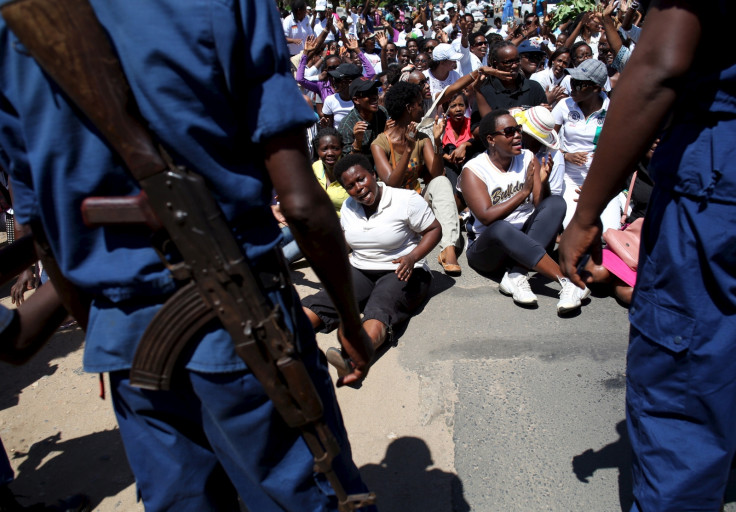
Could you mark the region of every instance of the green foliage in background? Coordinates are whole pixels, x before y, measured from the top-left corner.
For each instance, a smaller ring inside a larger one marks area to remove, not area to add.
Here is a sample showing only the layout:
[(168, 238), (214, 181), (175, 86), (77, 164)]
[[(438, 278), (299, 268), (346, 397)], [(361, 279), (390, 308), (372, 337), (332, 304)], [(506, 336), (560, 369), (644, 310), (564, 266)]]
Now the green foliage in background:
[(557, 8), (550, 20), (551, 28), (556, 28), (563, 23), (569, 20), (574, 19), (581, 13), (595, 10), (598, 3), (596, 0), (562, 0), (557, 4)]

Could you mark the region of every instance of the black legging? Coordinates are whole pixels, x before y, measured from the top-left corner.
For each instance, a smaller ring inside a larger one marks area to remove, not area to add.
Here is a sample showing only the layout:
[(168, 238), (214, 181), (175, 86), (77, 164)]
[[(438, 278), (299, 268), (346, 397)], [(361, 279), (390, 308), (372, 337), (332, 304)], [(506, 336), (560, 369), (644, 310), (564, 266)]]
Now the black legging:
[(469, 264), (474, 270), (484, 273), (491, 273), (496, 271), (504, 265), (509, 257), (515, 263), (529, 269), (535, 267), (546, 253), (546, 248), (558, 233), (566, 212), (566, 204), (562, 196), (550, 196), (542, 201), (522, 227), (518, 229), (505, 220), (498, 220), (487, 226), (466, 251)]

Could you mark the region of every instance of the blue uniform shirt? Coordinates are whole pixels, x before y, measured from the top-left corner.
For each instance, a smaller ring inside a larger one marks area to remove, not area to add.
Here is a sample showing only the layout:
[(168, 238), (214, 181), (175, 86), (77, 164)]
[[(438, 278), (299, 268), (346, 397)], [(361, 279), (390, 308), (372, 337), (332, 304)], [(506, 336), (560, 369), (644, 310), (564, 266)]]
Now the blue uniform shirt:
[[(285, 130), (313, 123), (313, 117), (290, 72), (287, 51), (277, 10), (256, 8), (256, 0), (177, 1), (177, 16), (169, 16), (171, 6), (158, 2), (92, 0), (93, 7), (112, 40), (144, 117), (175, 161), (202, 174), (252, 261), (277, 244), (280, 234), (269, 208), (271, 187), (264, 165), (260, 143)], [(0, 145), (7, 154), (6, 166), (12, 177), (16, 198), (16, 214), (21, 223), (40, 217), (61, 270), (73, 283), (94, 296), (87, 332), (84, 369), (96, 372), (129, 368), (139, 338), (175, 284), (151, 247), (146, 230), (126, 228), (87, 228), (83, 224), (79, 206), (85, 197), (137, 194), (138, 186), (87, 123), (81, 123), (57, 87), (51, 83), (0, 18)], [(225, 331), (219, 330), (205, 335), (186, 367), (202, 371), (228, 371), (243, 368)], [(140, 29), (154, 24), (155, 29)]]

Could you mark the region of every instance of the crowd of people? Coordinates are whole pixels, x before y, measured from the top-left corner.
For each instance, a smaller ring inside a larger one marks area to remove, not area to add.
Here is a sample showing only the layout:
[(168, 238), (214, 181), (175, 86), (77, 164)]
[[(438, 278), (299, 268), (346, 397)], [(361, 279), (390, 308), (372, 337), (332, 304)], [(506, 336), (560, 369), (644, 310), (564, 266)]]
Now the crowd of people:
[[(313, 339), (313, 330), (338, 330), (341, 347), (328, 350), (326, 360), (338, 369), (339, 385), (360, 385), (378, 348), (394, 339), (394, 328), (410, 319), (427, 299), (432, 277), (427, 255), (438, 246), (438, 266), (451, 277), (464, 273), (458, 258), (465, 249), (471, 270), (499, 283), (499, 291), (524, 308), (538, 304), (528, 280), (531, 271), (560, 284), (559, 315), (579, 310), (591, 295), (587, 285), (602, 287), (628, 305), (637, 277), (638, 232), (656, 182), (648, 171), (660, 138), (654, 122), (636, 143), (647, 148), (617, 167), (596, 155), (618, 95), (632, 93), (628, 62), (641, 74), (644, 67), (636, 52), (643, 24), (694, 23), (680, 10), (655, 9), (652, 23), (635, 1), (603, 1), (597, 9), (553, 27), (546, 1), (466, 1), (378, 7), (370, 0), (343, 8), (324, 1), (291, 0), (286, 6), (278, 2), (282, 25), (272, 8), (239, 6), (214, 40), (224, 93), (216, 96), (190, 85), (208, 75), (206, 62), (184, 46), (126, 46), (125, 31), (109, 30), (145, 116), (154, 127), (178, 126), (170, 133), (157, 132), (164, 146), (206, 175), (228, 219), (257, 218), (275, 230), (252, 228), (237, 231), (238, 240), (259, 240), (244, 247), (250, 261), (265, 268), (275, 244), (289, 264), (307, 256), (326, 288), (304, 300), (291, 328), (302, 333), (308, 370), (324, 379), (318, 390), (326, 404), (326, 417), (343, 449), (335, 462), (352, 492), (364, 492)], [(149, 247), (139, 244), (133, 266), (125, 266), (126, 252), (78, 229), (79, 214), (71, 214), (51, 236), (64, 232), (120, 263), (127, 271), (101, 277), (89, 259), (67, 250), (61, 240), (51, 240), (61, 258), (61, 272), (98, 297), (92, 304), (85, 369), (109, 372), (113, 397), (129, 459), (148, 510), (165, 510), (191, 494), (171, 475), (168, 495), (151, 484), (151, 473), (164, 474), (164, 465), (183, 467), (192, 457), (203, 460), (197, 480), (204, 486), (212, 467), (223, 465), (232, 483), (222, 493), (295, 510), (327, 505), (324, 497), (296, 491), (311, 474), (311, 462), (297, 433), (279, 421), (268, 422), (268, 429), (284, 434), (275, 447), (267, 438), (256, 447), (243, 447), (230, 420), (232, 404), (247, 395), (263, 399), (263, 391), (237, 381), (247, 370), (234, 353), (221, 328), (206, 334), (188, 357), (188, 394), (176, 405), (167, 405), (167, 395), (147, 395), (130, 384), (127, 372), (134, 346), (157, 309), (176, 286)], [(110, 189), (64, 165), (63, 148), (86, 146), (92, 167), (114, 168), (120, 164), (92, 132), (67, 130), (56, 155), (67, 180), (79, 179), (80, 189), (52, 198), (43, 184), (52, 182), (41, 157), (26, 166), (26, 145), (18, 144), (17, 133), (34, 139), (40, 133), (25, 113), (46, 106), (48, 121), (58, 129), (80, 125), (76, 110), (49, 97), (32, 106), (10, 78), (1, 75), (8, 128), (0, 139), (4, 186), (17, 185), (21, 215), (6, 225), (9, 234), (36, 215), (45, 218), (79, 202), (79, 197)], [(250, 454), (270, 452), (301, 464), (278, 469), (294, 488), (276, 492), (262, 481), (252, 486), (242, 474), (262, 475), (269, 463), (246, 462)], [(181, 417), (152, 424), (142, 420), (146, 408), (188, 411), (217, 403), (219, 408), (208, 418), (197, 417), (197, 435), (181, 431)], [(198, 108), (164, 113), (145, 100), (148, 92), (206, 104), (213, 116), (195, 130)], [(142, 431), (174, 435), (184, 448), (157, 467), (149, 465), (148, 449), (160, 452), (157, 439), (140, 443)], [(234, 135), (248, 132), (251, 145), (265, 144), (265, 164), (237, 163), (242, 150)], [(267, 288), (272, 303), (294, 312), (292, 292)], [(103, 24), (115, 25), (124, 13), (97, 5)], [(196, 502), (201, 509), (223, 499), (202, 486)], [(0, 327), (22, 332), (22, 320), (3, 310)], [(186, 60), (191, 77), (177, 76), (166, 53)], [(170, 32), (197, 40), (197, 25), (171, 24)], [(237, 117), (248, 98), (261, 102), (242, 127)], [(123, 314), (140, 328), (124, 333), (109, 331)], [(27, 272), (14, 288), (14, 301), (21, 303), (31, 279)], [(616, 167), (615, 178), (597, 178), (589, 185), (591, 169)], [(161, 14), (156, 7), (126, 13), (131, 21)], [(236, 64), (244, 51), (255, 68), (251, 79)], [(632, 405), (630, 422), (642, 416), (644, 390), (639, 389), (638, 410)], [(662, 76), (678, 76), (672, 60), (662, 62)], [(4, 193), (1, 205), (12, 220), (12, 196)], [(43, 84), (48, 79), (34, 67), (27, 78)], [(158, 297), (145, 307), (130, 302), (137, 296)], [(261, 112), (284, 112), (282, 127)], [(624, 231), (629, 236), (624, 255), (615, 240)], [(260, 413), (245, 410), (239, 417), (245, 426)], [(639, 338), (646, 339), (646, 319), (635, 322)], [(137, 185), (121, 180), (118, 192), (135, 192)], [(714, 189), (718, 174), (706, 197), (729, 202)], [(684, 330), (667, 347), (677, 355)], [(192, 22), (198, 14), (184, 9), (178, 17)], [(306, 126), (309, 154), (303, 150), (301, 127)], [(46, 318), (63, 319), (57, 304)], [(13, 62), (19, 55), (5, 46), (6, 57)], [(566, 251), (558, 258), (555, 246), (561, 241)], [(245, 50), (229, 43), (248, 39)], [(634, 449), (648, 445), (643, 433)], [(199, 450), (198, 437), (207, 439), (207, 448)], [(620, 116), (613, 121), (620, 133), (623, 122)], [(201, 135), (223, 132), (234, 138)], [(226, 400), (220, 394), (223, 389), (233, 390)], [(659, 91), (671, 87), (663, 77)], [(136, 31), (134, 21), (120, 26)], [(35, 199), (44, 207), (28, 209)], [(300, 322), (312, 328), (307, 337)], [(595, 248), (604, 246), (602, 261)]]
[[(296, 78), (315, 113), (312, 144), (319, 149), (322, 139), (319, 133), (328, 126), (337, 130), (336, 146), (342, 147), (342, 158), (359, 155), (380, 185), (413, 191), (423, 198), (440, 227), (438, 263), (445, 273), (455, 277), (463, 272), (458, 257), (466, 247), (469, 268), (499, 283), (499, 290), (523, 307), (535, 307), (538, 301), (527, 280), (531, 270), (560, 283), (559, 314), (577, 311), (590, 296), (590, 289), (576, 287), (561, 271), (554, 251), (555, 243), (573, 216), (604, 122), (617, 77), (635, 46), (642, 17), (635, 6), (611, 2), (554, 28), (545, 1), (518, 7), (511, 18), (501, 23), (505, 4), (477, 2), (378, 8), (370, 1), (337, 11), (321, 0), (313, 8), (302, 0), (293, 0), (282, 14)], [(584, 271), (595, 277), (595, 284), (628, 304), (635, 274), (610, 248), (602, 265), (588, 260)], [(644, 214), (647, 198), (644, 194), (626, 202), (630, 181), (625, 181), (601, 217), (604, 228), (618, 231)], [(385, 305), (390, 312), (381, 329), (390, 331), (402, 315), (397, 310), (415, 302), (406, 290), (401, 305)], [(390, 262), (397, 249), (386, 240), (375, 240), (374, 257)], [(323, 180), (325, 166), (317, 162), (316, 175), (333, 199), (341, 179)], [(347, 238), (353, 264), (361, 268), (361, 249)], [(332, 323), (312, 314), (314, 327), (327, 328)], [(342, 358), (332, 357), (342, 373), (348, 364)], [(394, 261), (395, 279), (400, 282), (399, 263)], [(361, 199), (348, 192), (342, 195), (363, 204)], [(377, 256), (382, 243), (386, 254)], [(415, 267), (428, 268), (424, 260)]]

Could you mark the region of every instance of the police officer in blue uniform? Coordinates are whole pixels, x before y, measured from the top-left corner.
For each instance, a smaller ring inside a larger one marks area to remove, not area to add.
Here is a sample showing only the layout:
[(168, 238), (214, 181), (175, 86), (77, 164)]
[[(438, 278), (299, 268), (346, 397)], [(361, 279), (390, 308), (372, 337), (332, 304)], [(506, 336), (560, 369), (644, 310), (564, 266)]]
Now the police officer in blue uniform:
[[(79, 209), (86, 196), (135, 195), (140, 189), (90, 124), (80, 117), (57, 86), (41, 70), (4, 22), (0, 19), (0, 145), (7, 156), (2, 163), (14, 180), (16, 216), (22, 224), (40, 220), (63, 276), (91, 297), (83, 366), (90, 372), (109, 372), (112, 400), (131, 467), (146, 511), (238, 510), (238, 495), (252, 512), (336, 510), (334, 493), (321, 474), (314, 475), (312, 456), (298, 431), (287, 427), (219, 324), (205, 331), (185, 356), (183, 381), (174, 391), (146, 391), (130, 386), (128, 373), (140, 336), (177, 285), (150, 245), (145, 229), (86, 228)], [(201, 174), (214, 194), (254, 270), (272, 262), (281, 234), (269, 208), (273, 188), (279, 195), (281, 207), (305, 255), (342, 310), (341, 340), (356, 369), (337, 384), (356, 382), (365, 377), (372, 354), (370, 341), (360, 325), (339, 225), (328, 199), (312, 176), (306, 149), (304, 128), (314, 120), (289, 71), (288, 53), (275, 5), (257, 0), (223, 0), (204, 2), (158, 0), (143, 2), (92, 0), (91, 5), (112, 42), (145, 119), (174, 160)], [(287, 313), (285, 321), (322, 397), (326, 420), (342, 448), (333, 465), (350, 494), (366, 490), (355, 467), (330, 378), (293, 288), (268, 292), (269, 299)]]
[(720, 50), (729, 46), (730, 36), (722, 30), (720, 20), (735, 18), (736, 4), (727, 1), (657, 0), (650, 6), (640, 41), (618, 83), (591, 170), (582, 191), (576, 215), (562, 236), (560, 255), (563, 270), (582, 287), (582, 279), (574, 272), (581, 255), (601, 236), (594, 219), (654, 139), (668, 115), (672, 114), (651, 163), (650, 172), (655, 183), (642, 234), (637, 282), (630, 311), (631, 331), (627, 362), (627, 425), (633, 451), (634, 511), (721, 511), (727, 478), (736, 449), (736, 220), (736, 54)]

